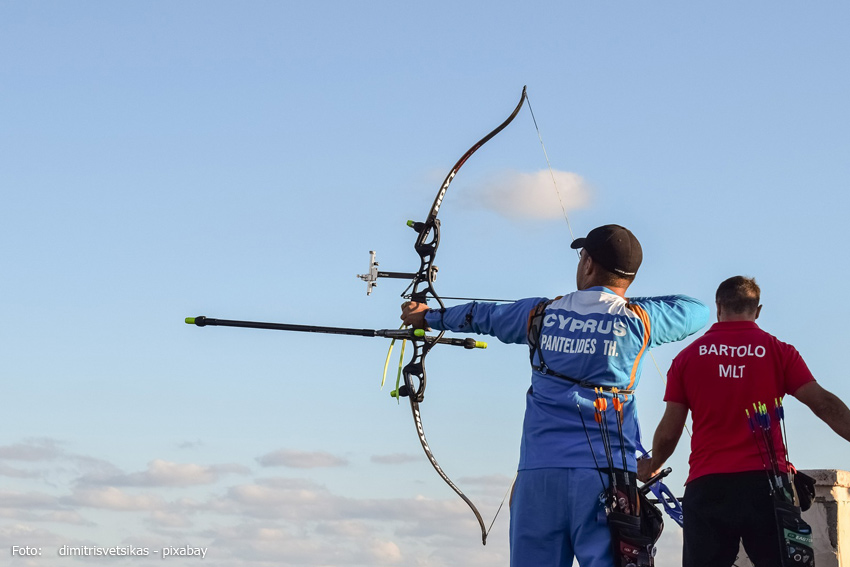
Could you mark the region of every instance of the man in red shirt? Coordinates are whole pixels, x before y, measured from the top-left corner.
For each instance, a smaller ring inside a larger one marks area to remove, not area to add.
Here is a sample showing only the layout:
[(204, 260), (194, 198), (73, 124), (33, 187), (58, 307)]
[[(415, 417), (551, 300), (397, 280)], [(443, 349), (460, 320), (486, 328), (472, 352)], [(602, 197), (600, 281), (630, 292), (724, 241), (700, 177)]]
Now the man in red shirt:
[[(741, 541), (755, 567), (775, 567), (781, 564), (779, 540), (767, 470), (766, 438), (759, 444), (748, 424), (746, 410), (754, 414), (753, 403), (764, 402), (773, 412), (774, 400), (790, 394), (805, 404), (837, 433), (850, 442), (850, 409), (836, 396), (819, 385), (795, 348), (762, 331), (755, 322), (760, 312), (760, 290), (754, 279), (736, 276), (721, 283), (716, 293), (717, 323), (675, 358), (669, 371), (665, 398), (666, 410), (654, 435), (652, 457), (638, 461), (638, 477), (645, 482), (672, 454), (680, 438), (689, 410), (693, 420), (689, 475), (683, 504), (684, 520), (683, 567), (728, 567), (734, 563)], [(787, 472), (786, 454), (778, 424), (770, 429), (779, 471)]]

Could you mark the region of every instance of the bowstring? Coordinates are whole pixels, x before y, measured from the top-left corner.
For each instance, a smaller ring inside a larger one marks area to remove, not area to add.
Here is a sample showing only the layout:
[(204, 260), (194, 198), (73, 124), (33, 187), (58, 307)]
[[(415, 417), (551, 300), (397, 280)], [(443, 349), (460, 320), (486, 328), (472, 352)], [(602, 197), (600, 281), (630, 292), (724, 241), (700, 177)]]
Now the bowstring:
[[(553, 168), (543, 141), (541, 132), (535, 117), (529, 97), (526, 92), (526, 99), (528, 106), (542, 149), (558, 200), (572, 240), (575, 240), (575, 235), (571, 225), (563, 199), (555, 177)], [(651, 359), (666, 390), (667, 382), (665, 377), (651, 349), (649, 353)], [(692, 437), (691, 431), (685, 423), (685, 429), (689, 437)], [(576, 253), (580, 256), (580, 251), (576, 249)]]
[(561, 193), (556, 180), (552, 166), (537, 122), (527, 93), (526, 94), (526, 100), (536, 131), (538, 138), (540, 142), (545, 159), (558, 199), (560, 205), (571, 236), (571, 240), (575, 240), (574, 234)]
[[(558, 200), (572, 240), (576, 240), (574, 234), (568, 214), (559, 188), (556, 179), (542, 136), (540, 129), (535, 117), (530, 100), (526, 91), (525, 99), (542, 149)], [(515, 483), (518, 472), (511, 482), (501, 502), (487, 531), (488, 536), (508, 496), (511, 492)], [(580, 257), (580, 251), (576, 250), (577, 255)]]
[(510, 493), (511, 493), (517, 478), (518, 472), (514, 476), (506, 491), (500, 504), (496, 512), (492, 521), (487, 529), (486, 534), (488, 536), (503, 506), (505, 501)]
[[(543, 152), (547, 165), (555, 190), (559, 202), (572, 240), (576, 239), (572, 228), (560, 190), (558, 186), (550, 160), (542, 138), (541, 132), (535, 117), (529, 97), (526, 92), (526, 100)], [(667, 381), (651, 350), (650, 349), (649, 354), (666, 390)], [(689, 437), (692, 437), (691, 431), (685, 423), (685, 429)], [(577, 249), (576, 251), (580, 257), (580, 253)]]
[[(575, 236), (560, 189), (557, 182), (542, 136), (541, 131), (535, 117), (530, 100), (526, 91), (526, 101), (544, 156), (562, 212), (570, 234), (571, 240), (575, 240)], [(485, 534), (488, 535), (494, 524), (504, 504), (516, 481), (516, 473), (514, 478), (510, 484)], [(649, 355), (666, 389), (666, 379), (659, 366), (651, 350), (650, 349)], [(690, 430), (685, 423), (685, 428), (689, 436), (692, 437)], [(580, 257), (580, 251), (576, 250), (577, 255)]]
[[(574, 234), (564, 201), (553, 170), (542, 136), (540, 129), (535, 117), (530, 100), (526, 90), (526, 103), (534, 125), (544, 156), (557, 197), (572, 240), (576, 240)], [(511, 492), (515, 483), (518, 472), (511, 482), (501, 502), (487, 531), (488, 536), (508, 496)], [(580, 257), (580, 251), (576, 250), (577, 255)]]

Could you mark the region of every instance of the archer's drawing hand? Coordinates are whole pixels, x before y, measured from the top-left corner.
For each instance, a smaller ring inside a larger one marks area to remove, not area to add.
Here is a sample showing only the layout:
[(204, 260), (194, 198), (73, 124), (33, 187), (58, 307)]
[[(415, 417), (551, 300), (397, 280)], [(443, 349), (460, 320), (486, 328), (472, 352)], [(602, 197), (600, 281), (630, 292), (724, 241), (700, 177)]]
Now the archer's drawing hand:
[(401, 305), (402, 311), (401, 320), (407, 325), (412, 327), (415, 329), (429, 329), (425, 321), (425, 314), (429, 309), (427, 304), (408, 301)]

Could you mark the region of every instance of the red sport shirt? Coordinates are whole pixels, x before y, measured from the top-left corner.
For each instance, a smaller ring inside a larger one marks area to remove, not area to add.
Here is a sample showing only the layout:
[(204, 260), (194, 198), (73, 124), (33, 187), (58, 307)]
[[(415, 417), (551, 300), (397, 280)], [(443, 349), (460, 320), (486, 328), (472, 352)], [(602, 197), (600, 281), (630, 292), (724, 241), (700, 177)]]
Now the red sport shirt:
[[(763, 470), (765, 466), (764, 445), (760, 440), (761, 455), (747, 420), (745, 409), (753, 416), (753, 402), (764, 402), (773, 417), (774, 400), (795, 392), (798, 388), (814, 379), (803, 359), (794, 347), (761, 330), (754, 321), (717, 322), (700, 338), (683, 350), (674, 360), (669, 371), (665, 400), (686, 405), (692, 413), (693, 429), (688, 482), (707, 474)], [(779, 424), (773, 419), (773, 439), (781, 469), (785, 470), (785, 454)]]

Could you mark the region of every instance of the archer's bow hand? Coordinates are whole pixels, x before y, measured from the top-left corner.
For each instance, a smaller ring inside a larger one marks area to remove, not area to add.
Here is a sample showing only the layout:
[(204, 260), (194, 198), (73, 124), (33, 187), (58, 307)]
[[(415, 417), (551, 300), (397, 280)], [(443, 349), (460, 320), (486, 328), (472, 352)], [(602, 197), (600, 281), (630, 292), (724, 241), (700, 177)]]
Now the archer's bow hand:
[(410, 326), (415, 329), (421, 329), (430, 330), (425, 320), (425, 315), (429, 308), (427, 304), (423, 303), (419, 303), (411, 301), (407, 301), (401, 305), (402, 311), (401, 319), (405, 325)]

